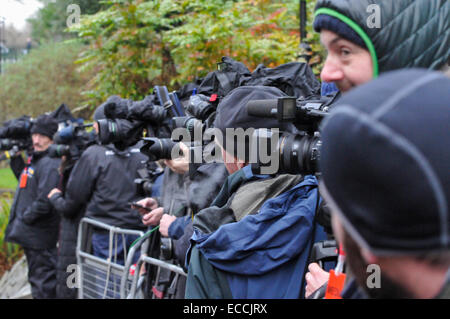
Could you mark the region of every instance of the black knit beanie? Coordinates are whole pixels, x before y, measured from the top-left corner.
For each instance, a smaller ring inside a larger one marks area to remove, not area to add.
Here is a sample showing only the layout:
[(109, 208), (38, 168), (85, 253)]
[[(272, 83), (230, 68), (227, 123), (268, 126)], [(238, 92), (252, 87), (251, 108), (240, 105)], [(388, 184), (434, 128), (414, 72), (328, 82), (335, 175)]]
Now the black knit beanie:
[(58, 130), (58, 122), (52, 117), (48, 115), (42, 115), (37, 118), (31, 129), (31, 134), (40, 134), (48, 137), (52, 140), (54, 135)]
[[(238, 142), (235, 135), (226, 129), (241, 129), (245, 131), (251, 128), (255, 129), (266, 128), (268, 129), (277, 128), (281, 131), (285, 129), (286, 124), (281, 124), (277, 119), (273, 118), (256, 117), (249, 115), (246, 106), (249, 101), (256, 100), (277, 99), (287, 95), (276, 87), (262, 86), (242, 86), (233, 90), (218, 104), (214, 127), (218, 129), (222, 132), (224, 138), (222, 147), (230, 154), (242, 160), (248, 161), (250, 157), (249, 151), (250, 147), (250, 140)], [(238, 147), (245, 150), (245, 156), (242, 152), (238, 152)]]
[(322, 124), (321, 134), (323, 145), (321, 150), (320, 165), (325, 193), (337, 207), (336, 212), (341, 219), (344, 227), (359, 244), (378, 255), (421, 254), (425, 252), (450, 250), (450, 104), (450, 79), (441, 73), (417, 69), (404, 70), (386, 73), (377, 79), (359, 87), (346, 94), (333, 109), (330, 115)]
[(354, 43), (363, 48), (367, 48), (364, 42), (360, 36), (350, 27), (347, 24), (336, 18), (328, 15), (320, 14), (316, 16), (313, 26), (316, 32), (320, 32), (322, 28), (333, 32), (337, 34), (343, 38), (350, 41), (350, 42)]
[(102, 104), (95, 110), (93, 118), (95, 122), (96, 121), (101, 120), (106, 118), (104, 111), (105, 104)]

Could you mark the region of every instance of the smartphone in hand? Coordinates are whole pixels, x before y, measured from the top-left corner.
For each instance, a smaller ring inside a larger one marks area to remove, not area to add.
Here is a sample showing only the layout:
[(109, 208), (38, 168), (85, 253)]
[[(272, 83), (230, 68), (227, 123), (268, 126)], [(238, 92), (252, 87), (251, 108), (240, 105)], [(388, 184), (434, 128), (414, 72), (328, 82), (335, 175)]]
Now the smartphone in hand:
[(137, 209), (143, 209), (149, 212), (150, 212), (152, 211), (153, 210), (147, 207), (145, 207), (141, 205), (136, 202), (129, 202), (129, 204), (132, 208)]

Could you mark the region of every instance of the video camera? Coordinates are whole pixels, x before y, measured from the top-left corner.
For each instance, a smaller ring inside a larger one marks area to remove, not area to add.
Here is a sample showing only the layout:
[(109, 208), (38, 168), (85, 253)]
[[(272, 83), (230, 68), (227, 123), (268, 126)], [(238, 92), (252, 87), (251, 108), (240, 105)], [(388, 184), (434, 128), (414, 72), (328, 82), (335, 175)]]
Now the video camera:
[(5, 122), (4, 125), (0, 130), (0, 138), (5, 138), (20, 139), (29, 137), (31, 134), (31, 130), (33, 123), (32, 119), (28, 116), (24, 116), (19, 118)]
[[(319, 127), (322, 120), (327, 116), (333, 105), (341, 95), (337, 93), (325, 97), (303, 99), (305, 98), (296, 99), (295, 97), (285, 97), (273, 100), (250, 101), (247, 105), (248, 113), (253, 116), (277, 118), (279, 122), (290, 122), (300, 131), (296, 134), (283, 132), (277, 143), (275, 150), (270, 150), (276, 153), (279, 161), (279, 165), (278, 174), (301, 174), (305, 175), (314, 174), (320, 174), (319, 162), (322, 143), (320, 137)], [(308, 264), (313, 263), (318, 263), (321, 268), (325, 262), (332, 263), (336, 262), (337, 258), (337, 246), (331, 226), (330, 213), (329, 209), (324, 201), (318, 207), (316, 213), (316, 222), (322, 226), (327, 234), (328, 240), (318, 242), (314, 244), (311, 250)], [(259, 162), (252, 165), (252, 169), (259, 173), (263, 165)], [(309, 298), (320, 298), (323, 291), (323, 286)], [(255, 136), (256, 139), (260, 139), (260, 136)], [(271, 145), (269, 140), (267, 143)]]
[[(160, 138), (170, 138), (173, 127), (172, 117), (180, 117), (185, 115), (183, 106), (179, 100), (176, 92), (169, 93), (166, 87), (157, 85), (154, 89), (154, 94), (148, 96), (141, 101), (134, 101), (120, 98), (116, 96), (110, 97), (105, 104), (104, 109), (106, 119), (98, 120), (99, 130), (99, 139), (102, 144), (106, 144), (113, 143), (118, 149), (124, 149), (138, 143), (145, 136)], [(149, 143), (155, 144), (156, 154), (164, 154), (168, 151), (157, 147), (165, 147), (166, 143)]]
[(96, 142), (96, 137), (94, 132), (88, 132), (86, 129), (93, 126), (93, 124), (83, 124), (83, 120), (79, 120), (61, 129), (54, 135), (53, 139), (54, 143), (49, 148), (49, 156), (55, 158), (60, 158), (64, 155), (74, 161), (78, 160), (83, 152), (90, 146)]
[(145, 197), (154, 197), (154, 187), (157, 179), (164, 173), (164, 169), (163, 169), (152, 162), (146, 162), (146, 168), (141, 169), (137, 171), (139, 178), (135, 179), (134, 182), (137, 186), (137, 192), (138, 196)]
[(5, 122), (3, 127), (0, 130), (0, 151), (7, 151), (8, 155), (1, 159), (5, 159), (21, 151), (31, 151), (32, 147), (31, 133), (31, 129), (33, 124), (33, 120), (29, 116), (24, 116), (19, 118)]
[[(290, 97), (284, 97), (273, 100), (258, 100), (250, 101), (247, 105), (247, 110), (249, 115), (260, 117), (276, 118), (281, 122), (290, 122), (299, 130), (297, 134), (282, 132), (275, 149), (270, 151), (278, 154), (279, 164), (278, 174), (301, 174), (306, 175), (319, 173), (318, 163), (320, 158), (320, 151), (322, 143), (320, 139), (319, 127), (322, 120), (328, 113), (334, 104), (341, 94), (337, 93), (329, 96), (309, 99)], [(257, 130), (254, 137), (256, 140), (271, 139), (271, 134), (261, 135), (261, 130)], [(257, 162), (252, 168), (259, 172), (264, 164)], [(265, 143), (271, 145), (270, 140)]]

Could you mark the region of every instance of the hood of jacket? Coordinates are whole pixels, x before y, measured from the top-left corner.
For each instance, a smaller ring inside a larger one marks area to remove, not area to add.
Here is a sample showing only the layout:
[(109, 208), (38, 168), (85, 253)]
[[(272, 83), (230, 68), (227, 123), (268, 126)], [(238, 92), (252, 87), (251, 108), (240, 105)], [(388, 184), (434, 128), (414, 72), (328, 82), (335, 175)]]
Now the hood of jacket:
[[(315, 15), (323, 14), (335, 17), (347, 24), (362, 38), (372, 57), (375, 78), (380, 73), (396, 69), (418, 67), (433, 69), (438, 69), (450, 59), (450, 1), (444, 0), (356, 0), (318, 0), (315, 11)], [(381, 24), (377, 25), (370, 24), (378, 17)]]

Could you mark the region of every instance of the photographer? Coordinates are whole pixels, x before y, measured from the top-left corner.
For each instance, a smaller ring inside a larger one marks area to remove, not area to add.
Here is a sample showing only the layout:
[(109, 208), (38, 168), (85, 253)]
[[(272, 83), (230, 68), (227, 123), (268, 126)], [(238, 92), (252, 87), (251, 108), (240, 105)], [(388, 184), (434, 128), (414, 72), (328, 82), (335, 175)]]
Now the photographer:
[[(189, 172), (189, 148), (181, 142), (180, 146), (184, 156), (171, 160), (164, 160), (164, 164), (167, 166), (164, 176), (164, 183), (162, 203), (166, 203), (164, 207), (158, 207), (154, 198), (148, 198), (140, 201), (139, 204), (154, 209), (150, 213), (140, 209), (143, 219), (143, 223), (148, 226), (160, 226), (159, 231), (162, 236), (173, 242), (173, 251), (171, 252), (177, 263), (184, 267), (186, 253), (189, 246), (189, 240), (192, 235), (192, 218), (199, 210), (208, 206), (219, 191), (227, 175), (226, 169), (222, 163), (206, 163), (194, 168), (195, 172)], [(177, 291), (176, 298), (184, 298), (185, 290), (185, 278), (180, 276), (177, 286)], [(173, 206), (171, 203), (174, 199), (184, 205), (171, 212), (164, 208)], [(180, 184), (170, 186), (170, 180), (174, 181), (174, 175), (178, 175)], [(181, 198), (184, 194), (185, 198)]]
[(59, 217), (53, 209), (47, 197), (49, 191), (58, 185), (59, 177), (58, 170), (59, 160), (48, 157), (48, 148), (53, 143), (52, 139), (58, 128), (58, 122), (48, 115), (41, 115), (31, 127), (31, 134), (33, 145), (33, 152), (27, 163), (23, 163), (23, 158), (19, 155), (12, 159), (15, 170), (21, 166), (23, 170), (19, 178), (19, 183), (11, 209), (10, 218), (5, 234), (5, 241), (19, 243), (24, 249), (28, 266), (28, 279), (31, 285), (33, 299), (46, 299), (55, 298), (57, 249), (56, 245), (58, 233)]
[(320, 164), (322, 169), (321, 192), (331, 208), (334, 233), (344, 247), (346, 254), (346, 262), (353, 277), (342, 294), (342, 298), (450, 298), (450, 219), (449, 215), (450, 189), (450, 132), (448, 128), (449, 119), (450, 80), (440, 73), (416, 69), (388, 72), (375, 80), (348, 93), (325, 120), (322, 128), (323, 146)]
[[(450, 2), (443, 0), (399, 0), (394, 2), (389, 0), (365, 1), (358, 1), (357, 6), (354, 1), (318, 0), (316, 7), (316, 15), (313, 28), (320, 33), (321, 41), (328, 53), (321, 75), (322, 80), (326, 82), (333, 82), (344, 93), (377, 77), (387, 71), (405, 68), (418, 67), (448, 71), (448, 63), (450, 58), (448, 13), (450, 12)], [(309, 267), (311, 272), (306, 275), (308, 284), (306, 290), (308, 296), (326, 282), (328, 275), (315, 264)], [(380, 26), (376, 28), (370, 28), (366, 22), (370, 14), (367, 10), (370, 5), (377, 5), (379, 9)]]
[[(110, 144), (108, 145), (93, 145), (86, 149), (74, 166), (67, 184), (64, 197), (59, 189), (54, 189), (48, 196), (51, 202), (61, 215), (77, 223), (80, 217), (85, 216), (113, 226), (129, 229), (143, 229), (139, 213), (130, 207), (129, 202), (137, 200), (136, 187), (134, 180), (137, 176), (137, 170), (143, 168), (146, 157), (139, 153), (138, 149), (128, 149), (120, 150)], [(95, 230), (92, 239), (93, 255), (105, 259), (109, 257), (109, 234), (99, 230)], [(94, 129), (98, 135), (98, 121), (105, 118), (103, 104), (94, 113)], [(117, 240), (117, 255), (117, 262), (124, 264), (124, 251), (129, 247), (123, 247), (122, 240)], [(67, 251), (75, 255), (76, 236), (72, 236), (73, 240), (71, 250), (70, 245), (66, 245)], [(70, 292), (65, 291), (66, 282), (63, 275), (59, 283), (63, 296)], [(130, 245), (134, 240), (134, 236), (127, 236), (126, 245)]]
[[(71, 173), (74, 166), (85, 149), (96, 142), (96, 136), (94, 132), (89, 133), (84, 129), (90, 125), (84, 125), (79, 121), (75, 122), (69, 110), (67, 109), (68, 118), (65, 119), (66, 126), (58, 131), (54, 137), (54, 143), (49, 149), (49, 157), (61, 158), (61, 164), (59, 169), (60, 175), (60, 182), (58, 187), (64, 197), (66, 187)], [(56, 292), (57, 299), (76, 299), (78, 290), (69, 288), (67, 283), (71, 272), (68, 271), (68, 266), (77, 264), (77, 260), (75, 255), (78, 232), (78, 226), (81, 219), (84, 215), (84, 210), (80, 210), (72, 214), (65, 214), (57, 209), (61, 219), (59, 230), (58, 245), (58, 255), (56, 267), (57, 268), (56, 277), (57, 281)], [(56, 192), (53, 191), (52, 195)]]
[(202, 210), (194, 218), (194, 234), (191, 240), (192, 245), (187, 261), (189, 265), (186, 292), (186, 298), (299, 298), (304, 285), (291, 278), (302, 278), (312, 242), (323, 239), (325, 235), (322, 228), (314, 222), (315, 211), (319, 201), (316, 180), (313, 176), (285, 175), (255, 175), (250, 164), (250, 142), (238, 138), (235, 144), (233, 129), (266, 128), (279, 128), (280, 124), (274, 119), (263, 119), (247, 115), (246, 107), (247, 101), (275, 99), (286, 95), (275, 87), (245, 86), (233, 90), (219, 104), (214, 125), (225, 136), (224, 141), (217, 140), (222, 150), (223, 160), (230, 175), (210, 207)]

